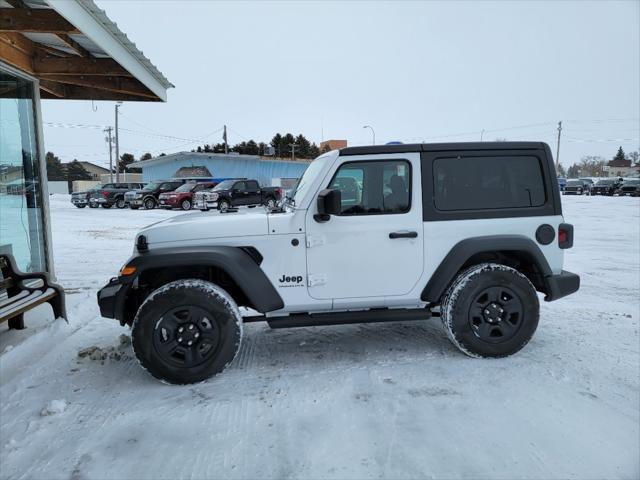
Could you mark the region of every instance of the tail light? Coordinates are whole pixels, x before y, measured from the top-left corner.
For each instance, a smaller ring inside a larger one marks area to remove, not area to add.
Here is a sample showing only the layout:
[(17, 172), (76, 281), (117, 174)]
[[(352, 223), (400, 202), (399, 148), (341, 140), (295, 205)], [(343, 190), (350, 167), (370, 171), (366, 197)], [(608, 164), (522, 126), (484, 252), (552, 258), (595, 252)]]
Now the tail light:
[(103, 191), (101, 192), (104, 197), (107, 198), (108, 198), (109, 194), (109, 192), (105, 191)]
[(277, 193), (281, 198), (283, 194), (283, 189), (280, 187), (279, 187), (275, 190), (277, 190)]
[(561, 223), (558, 228), (558, 244), (559, 248), (563, 249), (567, 249), (572, 247), (573, 245), (574, 229), (573, 225), (565, 223)]

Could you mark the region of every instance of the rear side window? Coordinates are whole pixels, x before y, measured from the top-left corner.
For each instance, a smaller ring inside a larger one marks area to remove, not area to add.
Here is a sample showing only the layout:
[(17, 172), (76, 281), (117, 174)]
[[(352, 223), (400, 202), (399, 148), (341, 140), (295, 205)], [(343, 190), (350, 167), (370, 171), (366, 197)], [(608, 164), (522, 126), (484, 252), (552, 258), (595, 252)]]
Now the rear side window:
[(539, 207), (545, 204), (546, 198), (542, 167), (538, 158), (533, 156), (506, 156), (480, 157), (452, 157), (436, 158), (433, 162), (433, 183), (435, 209), (441, 211), (478, 210)]
[(237, 182), (233, 185), (233, 189), (242, 191), (246, 190), (245, 183), (246, 182)]

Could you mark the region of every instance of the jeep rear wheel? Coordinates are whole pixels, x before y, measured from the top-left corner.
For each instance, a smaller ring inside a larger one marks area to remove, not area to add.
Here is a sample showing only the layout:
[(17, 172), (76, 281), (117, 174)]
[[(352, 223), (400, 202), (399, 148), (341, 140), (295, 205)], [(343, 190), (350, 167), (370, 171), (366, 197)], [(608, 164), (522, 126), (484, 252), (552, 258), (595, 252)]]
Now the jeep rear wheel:
[(188, 384), (202, 381), (224, 370), (235, 357), (239, 349), (242, 336), (242, 318), (236, 304), (226, 291), (210, 282), (195, 279), (174, 281), (163, 286), (152, 293), (138, 310), (132, 326), (132, 342), (134, 351), (142, 366), (158, 379), (175, 384)]
[(513, 268), (493, 263), (485, 263), (474, 266), (459, 274), (446, 292), (441, 305), (441, 318), (450, 339), (464, 353), (473, 357), (504, 357), (516, 353), (526, 345), (532, 337), (537, 327), (539, 318), (539, 303), (535, 288), (525, 276)]

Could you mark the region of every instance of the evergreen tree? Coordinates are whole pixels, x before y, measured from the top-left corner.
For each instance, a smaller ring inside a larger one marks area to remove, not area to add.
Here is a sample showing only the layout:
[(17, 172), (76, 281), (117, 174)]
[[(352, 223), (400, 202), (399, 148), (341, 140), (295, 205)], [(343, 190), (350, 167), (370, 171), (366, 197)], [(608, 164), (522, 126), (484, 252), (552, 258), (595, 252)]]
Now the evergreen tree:
[(140, 161), (148, 160), (149, 159), (153, 158), (152, 154), (148, 152), (147, 152), (140, 157)]
[(620, 146), (616, 154), (613, 159), (614, 161), (621, 160), (626, 160), (626, 156), (621, 146)]
[(562, 164), (559, 164), (557, 173), (558, 177), (566, 178), (567, 173), (565, 169)]
[(47, 175), (47, 179), (50, 181), (63, 181), (67, 179), (65, 168), (60, 159), (51, 152), (47, 152), (45, 156), (46, 161)]
[(86, 180), (92, 180), (92, 177), (77, 159), (75, 159), (66, 165), (67, 181)]
[(128, 166), (135, 161), (135, 157), (129, 153), (125, 153), (120, 156), (119, 164), (118, 162), (120, 172), (141, 173), (141, 169), (136, 167), (130, 168)]

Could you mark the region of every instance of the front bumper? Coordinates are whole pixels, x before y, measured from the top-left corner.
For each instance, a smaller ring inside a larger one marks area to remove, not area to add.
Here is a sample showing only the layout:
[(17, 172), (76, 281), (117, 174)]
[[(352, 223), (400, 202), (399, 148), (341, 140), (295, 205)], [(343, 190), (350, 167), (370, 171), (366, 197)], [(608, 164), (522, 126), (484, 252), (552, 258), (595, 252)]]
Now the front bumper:
[(107, 318), (118, 319), (123, 326), (125, 322), (124, 308), (127, 292), (130, 287), (130, 283), (123, 282), (120, 277), (115, 277), (110, 280), (108, 284), (98, 291), (97, 298), (101, 316)]
[(135, 200), (131, 200), (129, 203), (130, 206), (135, 206), (140, 207), (144, 204), (143, 203), (142, 199), (133, 199)]
[(546, 291), (545, 301), (553, 301), (569, 295), (576, 292), (579, 288), (580, 284), (580, 277), (576, 274), (564, 270), (559, 274), (545, 277)]
[(89, 202), (85, 199), (72, 198), (70, 202), (74, 205), (85, 205), (85, 207), (88, 203)]

